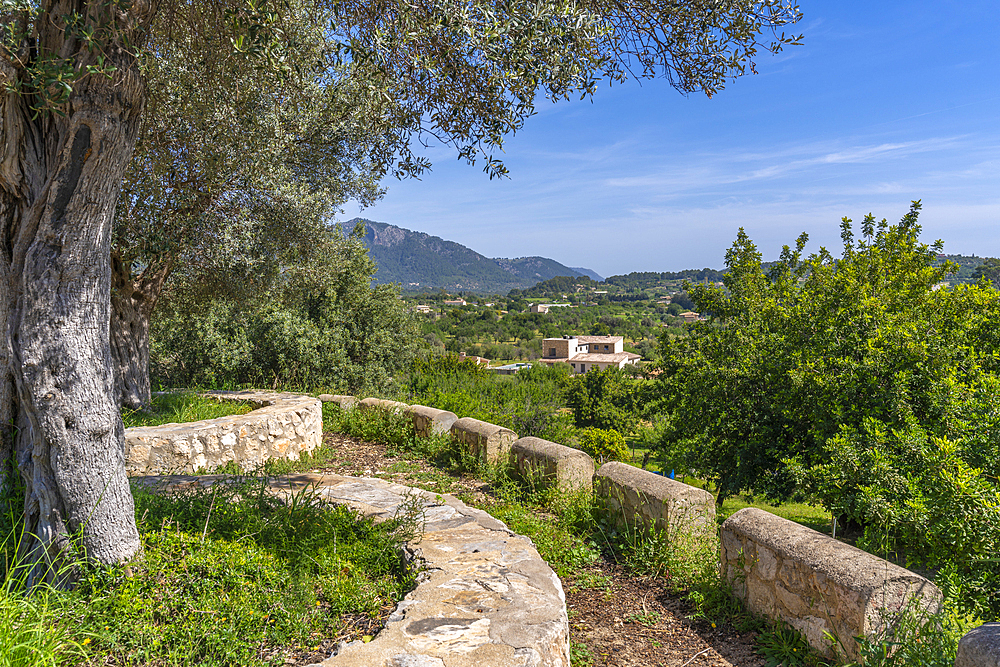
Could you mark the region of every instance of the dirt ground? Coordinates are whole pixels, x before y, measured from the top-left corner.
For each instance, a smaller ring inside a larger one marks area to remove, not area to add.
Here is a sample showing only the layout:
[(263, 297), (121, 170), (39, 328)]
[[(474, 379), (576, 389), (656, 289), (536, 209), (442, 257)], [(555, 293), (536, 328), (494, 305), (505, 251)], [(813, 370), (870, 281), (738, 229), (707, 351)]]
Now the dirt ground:
[[(595, 667), (765, 667), (767, 662), (754, 651), (754, 633), (741, 633), (726, 624), (716, 628), (709, 622), (690, 620), (690, 607), (684, 601), (671, 596), (656, 578), (630, 575), (617, 566), (602, 560), (585, 575), (588, 580), (599, 579), (606, 583), (597, 588), (577, 586), (573, 580), (564, 580), (575, 664), (587, 664), (587, 659)], [(332, 461), (315, 471), (357, 476), (375, 476), (402, 484), (476, 497), (488, 492), (488, 486), (473, 478), (446, 476), (425, 462), (391, 455), (384, 446), (328, 432), (323, 439), (335, 453)], [(347, 618), (339, 636), (324, 641), (318, 646), (290, 650), (286, 665), (304, 665), (325, 659), (340, 640), (350, 640), (373, 634), (391, 610), (387, 608), (379, 620), (368, 617)]]

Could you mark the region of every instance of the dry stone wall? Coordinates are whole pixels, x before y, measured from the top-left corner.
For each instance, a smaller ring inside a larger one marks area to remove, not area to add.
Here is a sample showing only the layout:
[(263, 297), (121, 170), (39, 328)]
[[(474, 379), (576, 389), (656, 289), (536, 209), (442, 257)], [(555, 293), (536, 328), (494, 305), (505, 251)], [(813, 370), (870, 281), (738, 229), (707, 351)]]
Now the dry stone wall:
[(405, 410), (410, 406), (401, 402), (375, 398), (365, 398), (359, 402), (358, 406), (363, 410), (380, 409), (397, 414), (403, 414)]
[(555, 485), (565, 490), (592, 488), (595, 466), (592, 458), (582, 451), (536, 437), (524, 437), (514, 442), (510, 450), (511, 464), (523, 478), (536, 478), (547, 484)]
[(236, 462), (242, 470), (251, 470), (272, 459), (294, 459), (304, 452), (310, 452), (320, 446), (322, 435), (322, 409), (319, 399), (297, 394), (248, 391), (236, 392), (213, 391), (203, 394), (220, 400), (249, 401), (260, 406), (249, 413), (190, 423), (126, 429), (127, 469), (129, 475), (141, 475), (194, 472), (200, 469), (213, 469), (230, 462)]
[[(858, 659), (855, 636), (878, 636), (899, 611), (911, 603), (933, 611), (940, 605), (941, 593), (931, 582), (912, 572), (795, 523), (751, 507), (734, 514), (721, 527), (721, 570), (737, 594), (753, 612), (783, 621), (797, 629), (816, 650), (831, 657)], [(449, 426), (453, 438), (491, 461), (510, 464), (519, 474), (542, 479), (566, 488), (593, 488), (597, 499), (625, 523), (650, 525), (657, 530), (691, 531), (715, 528), (715, 499), (704, 491), (620, 462), (605, 463), (595, 475), (594, 462), (585, 452), (534, 437), (519, 438), (509, 429), (470, 418), (460, 418)], [(988, 624), (963, 638), (956, 667), (1000, 667), (1000, 624)], [(377, 399), (366, 399), (360, 403), (408, 413), (418, 433), (432, 430), (435, 419), (449, 420), (454, 415), (423, 406), (413, 406)], [(432, 657), (379, 654), (387, 667), (450, 667), (453, 663)], [(462, 635), (479, 621), (472, 619), (468, 623), (442, 619), (414, 627), (446, 638)], [(837, 637), (837, 649), (832, 648), (828, 636)], [(523, 663), (485, 662), (481, 665)]]
[[(775, 619), (783, 620), (800, 632), (815, 650), (830, 657), (840, 654), (854, 660), (858, 659), (855, 637), (879, 635), (899, 612), (911, 604), (932, 611), (939, 609), (942, 596), (940, 590), (925, 578), (868, 553), (793, 522), (756, 508), (746, 508), (735, 513), (723, 523), (721, 531), (721, 560), (722, 574), (751, 611)], [(827, 635), (837, 638), (836, 648), (832, 648)]]
[(450, 430), (454, 440), (467, 446), (471, 454), (493, 463), (504, 460), (507, 456), (511, 445), (517, 438), (517, 434), (509, 429), (475, 419), (466, 417), (459, 419), (453, 423)]
[(595, 494), (609, 514), (619, 523), (633, 525), (640, 523), (658, 530), (702, 530), (715, 528), (715, 498), (708, 492), (621, 462), (604, 463), (594, 477)]
[(1000, 667), (1000, 623), (987, 623), (966, 634), (959, 642), (955, 667)]
[(357, 405), (357, 400), (354, 396), (344, 395), (340, 395), (320, 394), (318, 397), (320, 401), (324, 403), (331, 402), (336, 404), (343, 410), (349, 410), (354, 409)]

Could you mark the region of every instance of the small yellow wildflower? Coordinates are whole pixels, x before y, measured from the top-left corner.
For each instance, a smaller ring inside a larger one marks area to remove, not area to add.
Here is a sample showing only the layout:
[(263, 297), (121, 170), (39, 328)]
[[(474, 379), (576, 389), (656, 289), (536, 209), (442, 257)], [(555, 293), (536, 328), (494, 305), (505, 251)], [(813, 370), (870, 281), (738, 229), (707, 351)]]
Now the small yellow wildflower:
[(82, 644), (85, 645), (89, 644), (91, 642), (91, 638), (88, 637), (83, 640)]

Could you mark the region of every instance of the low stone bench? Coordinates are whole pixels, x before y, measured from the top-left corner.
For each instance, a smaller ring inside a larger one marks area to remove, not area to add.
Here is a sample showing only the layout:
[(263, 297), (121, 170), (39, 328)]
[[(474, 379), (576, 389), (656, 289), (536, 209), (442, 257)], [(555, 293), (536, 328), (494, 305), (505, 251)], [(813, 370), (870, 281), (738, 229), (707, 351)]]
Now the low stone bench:
[(411, 419), (416, 435), (423, 437), (429, 437), (433, 435), (442, 435), (450, 432), (452, 426), (458, 419), (457, 415), (451, 412), (421, 405), (411, 405), (403, 411)]
[(399, 415), (403, 414), (405, 410), (410, 406), (401, 402), (376, 398), (365, 398), (358, 403), (358, 407), (363, 410), (379, 409)]
[(302, 452), (311, 452), (320, 446), (322, 438), (322, 408), (319, 399), (299, 394), (247, 391), (234, 392), (212, 391), (201, 394), (219, 400), (248, 401), (260, 407), (248, 413), (189, 423), (130, 428), (125, 431), (127, 451), (126, 469), (129, 475), (144, 475), (212, 469), (234, 461), (242, 470), (251, 470), (272, 459), (296, 459)]
[(594, 477), (595, 494), (598, 500), (618, 522), (634, 526), (640, 523), (655, 530), (680, 529), (703, 529), (715, 527), (715, 500), (711, 493), (654, 473), (620, 462), (613, 461), (603, 464)]
[(1000, 623), (987, 623), (967, 633), (960, 641), (954, 667), (1000, 667)]
[(823, 633), (828, 633), (837, 639), (836, 651), (853, 660), (858, 660), (856, 636), (880, 636), (900, 611), (912, 604), (931, 612), (939, 610), (942, 592), (927, 579), (894, 564), (796, 523), (756, 508), (744, 508), (724, 521), (721, 530), (721, 571), (737, 595), (752, 612), (784, 621), (799, 631), (814, 649), (829, 657), (837, 657)]
[(511, 463), (521, 477), (538, 479), (547, 485), (554, 484), (565, 490), (590, 488), (593, 482), (595, 466), (593, 459), (583, 451), (535, 437), (523, 437), (514, 442), (510, 450)]
[(506, 428), (471, 418), (467, 417), (455, 420), (450, 429), (453, 439), (468, 446), (470, 453), (491, 462), (501, 461), (506, 457), (511, 445), (517, 438), (517, 434)]
[[(424, 533), (405, 545), (405, 553), (418, 569), (417, 584), (395, 608), (380, 631), (368, 642), (341, 643), (329, 657), (312, 667), (570, 667), (569, 627), (564, 592), (558, 577), (538, 553), (530, 539), (513, 533), (508, 527), (485, 512), (468, 506), (451, 496), (428, 492), (375, 479), (301, 473), (271, 480), (271, 491), (287, 498), (307, 488), (333, 502), (345, 504), (364, 515), (383, 520), (416, 512)], [(206, 488), (227, 480), (224, 475), (189, 477), (146, 477), (134, 481), (139, 485), (168, 492), (196, 485)]]
[(354, 409), (357, 405), (358, 402), (356, 397), (348, 395), (339, 395), (321, 394), (318, 397), (321, 402), (325, 403), (329, 402), (336, 403), (343, 410), (347, 410)]

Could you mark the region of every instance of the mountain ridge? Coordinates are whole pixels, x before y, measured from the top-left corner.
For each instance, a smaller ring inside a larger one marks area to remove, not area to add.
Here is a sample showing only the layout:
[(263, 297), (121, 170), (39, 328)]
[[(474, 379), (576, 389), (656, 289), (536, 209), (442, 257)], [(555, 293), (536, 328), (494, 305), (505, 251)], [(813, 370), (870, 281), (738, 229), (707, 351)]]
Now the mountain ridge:
[(378, 268), (374, 281), (381, 284), (399, 282), (404, 290), (449, 289), (477, 292), (506, 293), (513, 289), (523, 289), (556, 276), (583, 277), (601, 277), (590, 269), (568, 267), (554, 260), (538, 256), (511, 258), (489, 258), (461, 244), (425, 233), (362, 218), (356, 218), (339, 224), (344, 234), (350, 233), (359, 222), (365, 226), (364, 242)]

